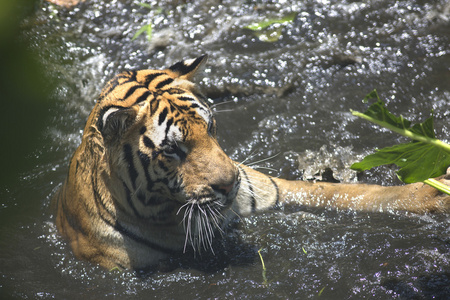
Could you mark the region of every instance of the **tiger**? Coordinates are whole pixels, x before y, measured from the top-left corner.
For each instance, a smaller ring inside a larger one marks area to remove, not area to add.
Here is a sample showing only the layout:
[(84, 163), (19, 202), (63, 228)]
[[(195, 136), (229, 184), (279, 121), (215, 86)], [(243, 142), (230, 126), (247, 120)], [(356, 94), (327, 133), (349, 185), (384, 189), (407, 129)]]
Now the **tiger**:
[[(449, 212), (449, 197), (422, 183), (399, 186), (384, 186), (364, 184), (315, 182), (283, 179), (269, 176), (231, 159), (218, 144), (216, 121), (207, 98), (193, 81), (193, 77), (207, 60), (207, 55), (193, 59), (183, 60), (163, 70), (143, 70), (122, 72), (110, 80), (102, 90), (86, 123), (81, 142), (70, 161), (67, 177), (54, 198), (57, 231), (68, 241), (75, 257), (110, 269), (114, 268), (137, 270), (152, 267), (168, 257), (182, 254), (187, 249), (198, 251), (211, 248), (212, 241), (217, 239), (233, 218), (290, 204), (302, 206), (365, 211), (399, 210), (419, 213)], [(448, 175), (438, 179), (448, 184)]]

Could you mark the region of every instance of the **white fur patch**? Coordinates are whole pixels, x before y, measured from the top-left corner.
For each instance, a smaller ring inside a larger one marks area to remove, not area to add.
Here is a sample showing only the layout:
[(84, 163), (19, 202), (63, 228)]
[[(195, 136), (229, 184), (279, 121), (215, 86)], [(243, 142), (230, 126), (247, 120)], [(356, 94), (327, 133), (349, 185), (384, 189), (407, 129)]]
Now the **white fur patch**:
[(195, 59), (191, 59), (185, 60), (184, 59), (183, 64), (188, 67), (189, 66), (193, 64), (197, 58), (193, 58)]
[(107, 120), (110, 115), (115, 112), (119, 110), (119, 108), (113, 107), (109, 108), (104, 114), (102, 119), (103, 125), (104, 127), (105, 125)]
[(205, 108), (203, 104), (199, 102), (195, 101), (199, 104), (199, 107), (196, 108), (197, 113), (207, 122), (205, 123), (209, 123), (209, 122), (211, 118), (211, 111), (210, 113), (209, 109)]
[(158, 120), (159, 119), (155, 118), (153, 125), (152, 141), (153, 141), (155, 145), (160, 146), (165, 139), (167, 138), (170, 142), (182, 141), (183, 139), (182, 133), (179, 127), (175, 125), (171, 125), (168, 132), (167, 131), (167, 136), (165, 134), (167, 126), (167, 119), (160, 125), (158, 125)]

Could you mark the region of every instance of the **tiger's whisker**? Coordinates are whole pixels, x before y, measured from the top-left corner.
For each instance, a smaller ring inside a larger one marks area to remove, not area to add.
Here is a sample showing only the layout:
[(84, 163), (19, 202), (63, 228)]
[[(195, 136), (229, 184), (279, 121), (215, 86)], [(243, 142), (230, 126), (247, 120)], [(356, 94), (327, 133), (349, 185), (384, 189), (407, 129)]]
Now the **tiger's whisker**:
[(278, 153), (274, 155), (260, 160), (253, 162), (248, 163), (247, 165), (250, 166), (263, 162), (273, 159), (282, 153)]
[(217, 106), (226, 105), (224, 104), (234, 103), (234, 100), (227, 100), (229, 101), (225, 101), (217, 103), (210, 105), (210, 109), (212, 110), (216, 108)]
[(275, 172), (279, 171), (278, 170), (274, 168), (267, 167), (257, 166), (252, 166), (253, 169), (258, 169), (267, 170)]
[(246, 158), (241, 162), (237, 163), (237, 167), (241, 166), (242, 165), (248, 161), (248, 160), (253, 158), (256, 154), (256, 150), (253, 151), (249, 154), (247, 158)]
[(229, 112), (234, 112), (234, 110), (228, 109), (226, 110), (221, 110), (213, 111), (213, 112), (215, 115), (220, 113)]

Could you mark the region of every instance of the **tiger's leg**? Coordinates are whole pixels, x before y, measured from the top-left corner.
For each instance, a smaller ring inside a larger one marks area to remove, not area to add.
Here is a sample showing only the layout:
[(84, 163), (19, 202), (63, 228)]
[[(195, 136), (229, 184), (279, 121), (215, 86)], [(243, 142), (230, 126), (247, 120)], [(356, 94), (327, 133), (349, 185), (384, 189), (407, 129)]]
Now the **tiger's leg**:
[[(279, 203), (290, 203), (303, 205), (311, 207), (328, 207), (368, 211), (400, 210), (418, 213), (435, 212), (450, 212), (450, 196), (444, 194), (426, 184), (420, 183), (409, 184), (400, 186), (391, 186), (387, 187), (378, 185), (360, 184), (331, 183), (321, 182), (316, 183), (301, 181), (291, 181), (267, 176), (246, 166), (240, 165), (241, 184), (234, 210), (242, 214), (247, 214), (259, 210), (267, 209)], [(450, 186), (450, 173), (437, 179)]]

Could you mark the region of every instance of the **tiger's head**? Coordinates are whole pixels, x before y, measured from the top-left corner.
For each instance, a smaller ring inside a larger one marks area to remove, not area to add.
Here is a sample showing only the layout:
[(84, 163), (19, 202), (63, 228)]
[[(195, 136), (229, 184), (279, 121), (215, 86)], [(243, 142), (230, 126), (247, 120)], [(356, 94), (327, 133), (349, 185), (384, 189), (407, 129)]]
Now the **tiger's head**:
[(194, 74), (206, 60), (206, 55), (195, 59), (179, 62), (165, 70), (150, 70), (130, 71), (119, 74), (107, 83), (100, 96), (87, 124), (83, 138), (89, 139), (95, 136), (103, 148), (103, 163), (102, 178), (117, 208), (129, 218), (138, 218), (154, 224), (170, 224), (183, 222), (185, 226), (185, 248), (187, 242), (197, 249), (208, 247), (216, 229), (220, 229), (225, 210), (229, 209), (236, 195), (240, 180), (236, 164), (223, 151), (216, 140), (216, 122), (205, 98), (191, 81)]

